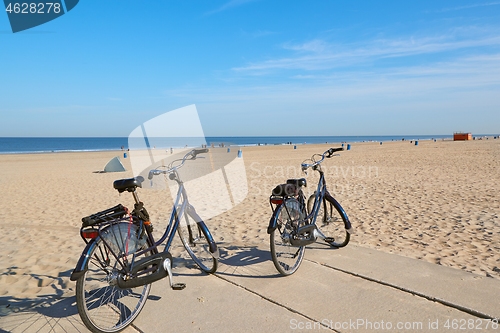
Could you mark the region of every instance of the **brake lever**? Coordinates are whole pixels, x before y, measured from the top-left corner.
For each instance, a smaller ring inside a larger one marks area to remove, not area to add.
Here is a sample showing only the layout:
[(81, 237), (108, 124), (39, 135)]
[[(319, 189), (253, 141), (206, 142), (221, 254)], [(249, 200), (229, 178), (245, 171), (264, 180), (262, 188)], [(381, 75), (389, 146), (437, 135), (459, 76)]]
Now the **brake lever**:
[(303, 171), (306, 176), (307, 174), (307, 169), (309, 168), (303, 165), (301, 165), (302, 173)]

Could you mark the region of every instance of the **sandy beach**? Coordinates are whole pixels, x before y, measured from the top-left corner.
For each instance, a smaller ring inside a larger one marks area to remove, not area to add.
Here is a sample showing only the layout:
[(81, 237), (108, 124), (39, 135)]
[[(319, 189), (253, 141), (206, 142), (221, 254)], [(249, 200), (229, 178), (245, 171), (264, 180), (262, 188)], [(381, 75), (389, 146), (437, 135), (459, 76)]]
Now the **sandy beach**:
[[(353, 143), (351, 149), (323, 163), (330, 191), (344, 207), (354, 227), (351, 244), (397, 254), (494, 278), (500, 280), (500, 196), (498, 190), (500, 179), (500, 140), (490, 139), (465, 142), (439, 141), (420, 141), (418, 146), (411, 142)], [(134, 199), (127, 193), (119, 195), (112, 187), (113, 180), (132, 176), (130, 158), (124, 159), (122, 151), (104, 152), (0, 155), (0, 185), (5, 196), (0, 205), (0, 300), (25, 301), (48, 295), (61, 296), (74, 294), (75, 284), (68, 279), (85, 245), (78, 233), (82, 217), (120, 203), (132, 208)], [(248, 184), (248, 194), (244, 201), (231, 210), (206, 222), (222, 250), (235, 245), (269, 244), (269, 239), (266, 230), (271, 213), (268, 198), (273, 187), (289, 178), (303, 177), (299, 164), (314, 153), (319, 153), (336, 144), (319, 145), (273, 146), (247, 147), (242, 148)], [(170, 212), (171, 199), (168, 191), (140, 190), (140, 196), (148, 208), (157, 234), (164, 228)], [(98, 173), (113, 156), (120, 156), (128, 171), (119, 173)], [(310, 171), (307, 176), (309, 186), (304, 190), (310, 195), (315, 189), (317, 175)]]

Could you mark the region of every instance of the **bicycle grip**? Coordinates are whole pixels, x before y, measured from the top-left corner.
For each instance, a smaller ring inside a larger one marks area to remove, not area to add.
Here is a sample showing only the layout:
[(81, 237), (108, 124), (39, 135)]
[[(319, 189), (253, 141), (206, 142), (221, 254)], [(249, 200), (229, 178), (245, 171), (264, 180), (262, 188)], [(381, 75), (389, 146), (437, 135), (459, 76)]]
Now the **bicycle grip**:
[(330, 148), (328, 151), (328, 156), (326, 157), (330, 158), (335, 152), (339, 151), (343, 151), (345, 149), (342, 147), (338, 148)]
[(151, 180), (152, 180), (154, 175), (158, 175), (161, 173), (158, 170), (154, 169), (152, 170), (150, 170), (148, 174), (148, 179)]
[(204, 148), (200, 149), (194, 149), (193, 152), (194, 156), (195, 156), (202, 153), (208, 153), (209, 151), (209, 149), (207, 148)]

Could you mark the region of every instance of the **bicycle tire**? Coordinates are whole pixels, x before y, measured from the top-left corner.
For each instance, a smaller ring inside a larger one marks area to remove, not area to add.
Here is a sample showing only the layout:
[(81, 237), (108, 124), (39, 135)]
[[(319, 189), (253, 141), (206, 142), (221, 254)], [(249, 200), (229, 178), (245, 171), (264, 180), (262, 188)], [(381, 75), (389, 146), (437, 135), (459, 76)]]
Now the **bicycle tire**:
[(180, 221), (177, 231), (180, 238), (186, 250), (201, 270), (207, 273), (215, 273), (218, 267), (218, 259), (214, 257), (209, 250), (210, 248), (209, 238), (205, 231), (201, 229), (192, 217), (188, 217), (189, 214), (184, 214), (185, 220), (185, 225)]
[(277, 228), (270, 233), (270, 247), (272, 259), (275, 267), (281, 275), (286, 276), (290, 275), (296, 272), (300, 265), (304, 257), (305, 250), (305, 246), (292, 246), (288, 238), (293, 229), (293, 223), (297, 223), (305, 217), (300, 208), (300, 203), (295, 198), (290, 198), (285, 200), (282, 204), (277, 207), (274, 216)]
[[(316, 223), (318, 230), (326, 237), (324, 241), (333, 247), (339, 248), (344, 247), (350, 242), (350, 233), (346, 230), (343, 215), (335, 205), (325, 199), (324, 198), (317, 216)], [(307, 205), (309, 215), (312, 211), (315, 198), (315, 193), (309, 197)]]
[[(76, 292), (77, 308), (82, 321), (89, 330), (95, 333), (109, 333), (120, 332), (131, 324), (139, 314), (143, 308), (150, 292), (151, 288), (151, 284), (149, 284), (129, 289), (123, 289), (119, 287), (112, 282), (118, 275), (118, 263), (116, 259), (110, 252), (100, 236), (95, 240), (96, 244), (89, 254), (89, 259), (88, 268), (84, 275), (77, 280), (76, 287)], [(152, 253), (147, 253), (135, 259), (138, 260)], [(130, 253), (128, 257), (132, 257)]]

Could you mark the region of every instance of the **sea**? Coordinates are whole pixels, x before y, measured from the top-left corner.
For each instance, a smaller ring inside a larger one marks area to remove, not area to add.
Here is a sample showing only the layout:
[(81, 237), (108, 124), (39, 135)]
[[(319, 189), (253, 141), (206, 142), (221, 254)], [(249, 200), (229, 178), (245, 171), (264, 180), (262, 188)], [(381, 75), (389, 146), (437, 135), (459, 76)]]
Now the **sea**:
[[(173, 141), (171, 140), (162, 140), (158, 138), (150, 138), (146, 145), (156, 148), (176, 148), (188, 146), (200, 146), (203, 144), (218, 146), (247, 146), (270, 145), (279, 145), (294, 144), (292, 145), (327, 143), (333, 143), (380, 142), (409, 140), (433, 140), (452, 139), (451, 135), (393, 135), (389, 136), (266, 136), (244, 137), (206, 137), (204, 142), (200, 142), (200, 138), (177, 138)], [(134, 147), (129, 147), (129, 141), (128, 137), (0, 137), (0, 154), (46, 153), (63, 152), (105, 151), (134, 149)], [(134, 142), (130, 141), (131, 145), (134, 146)]]

